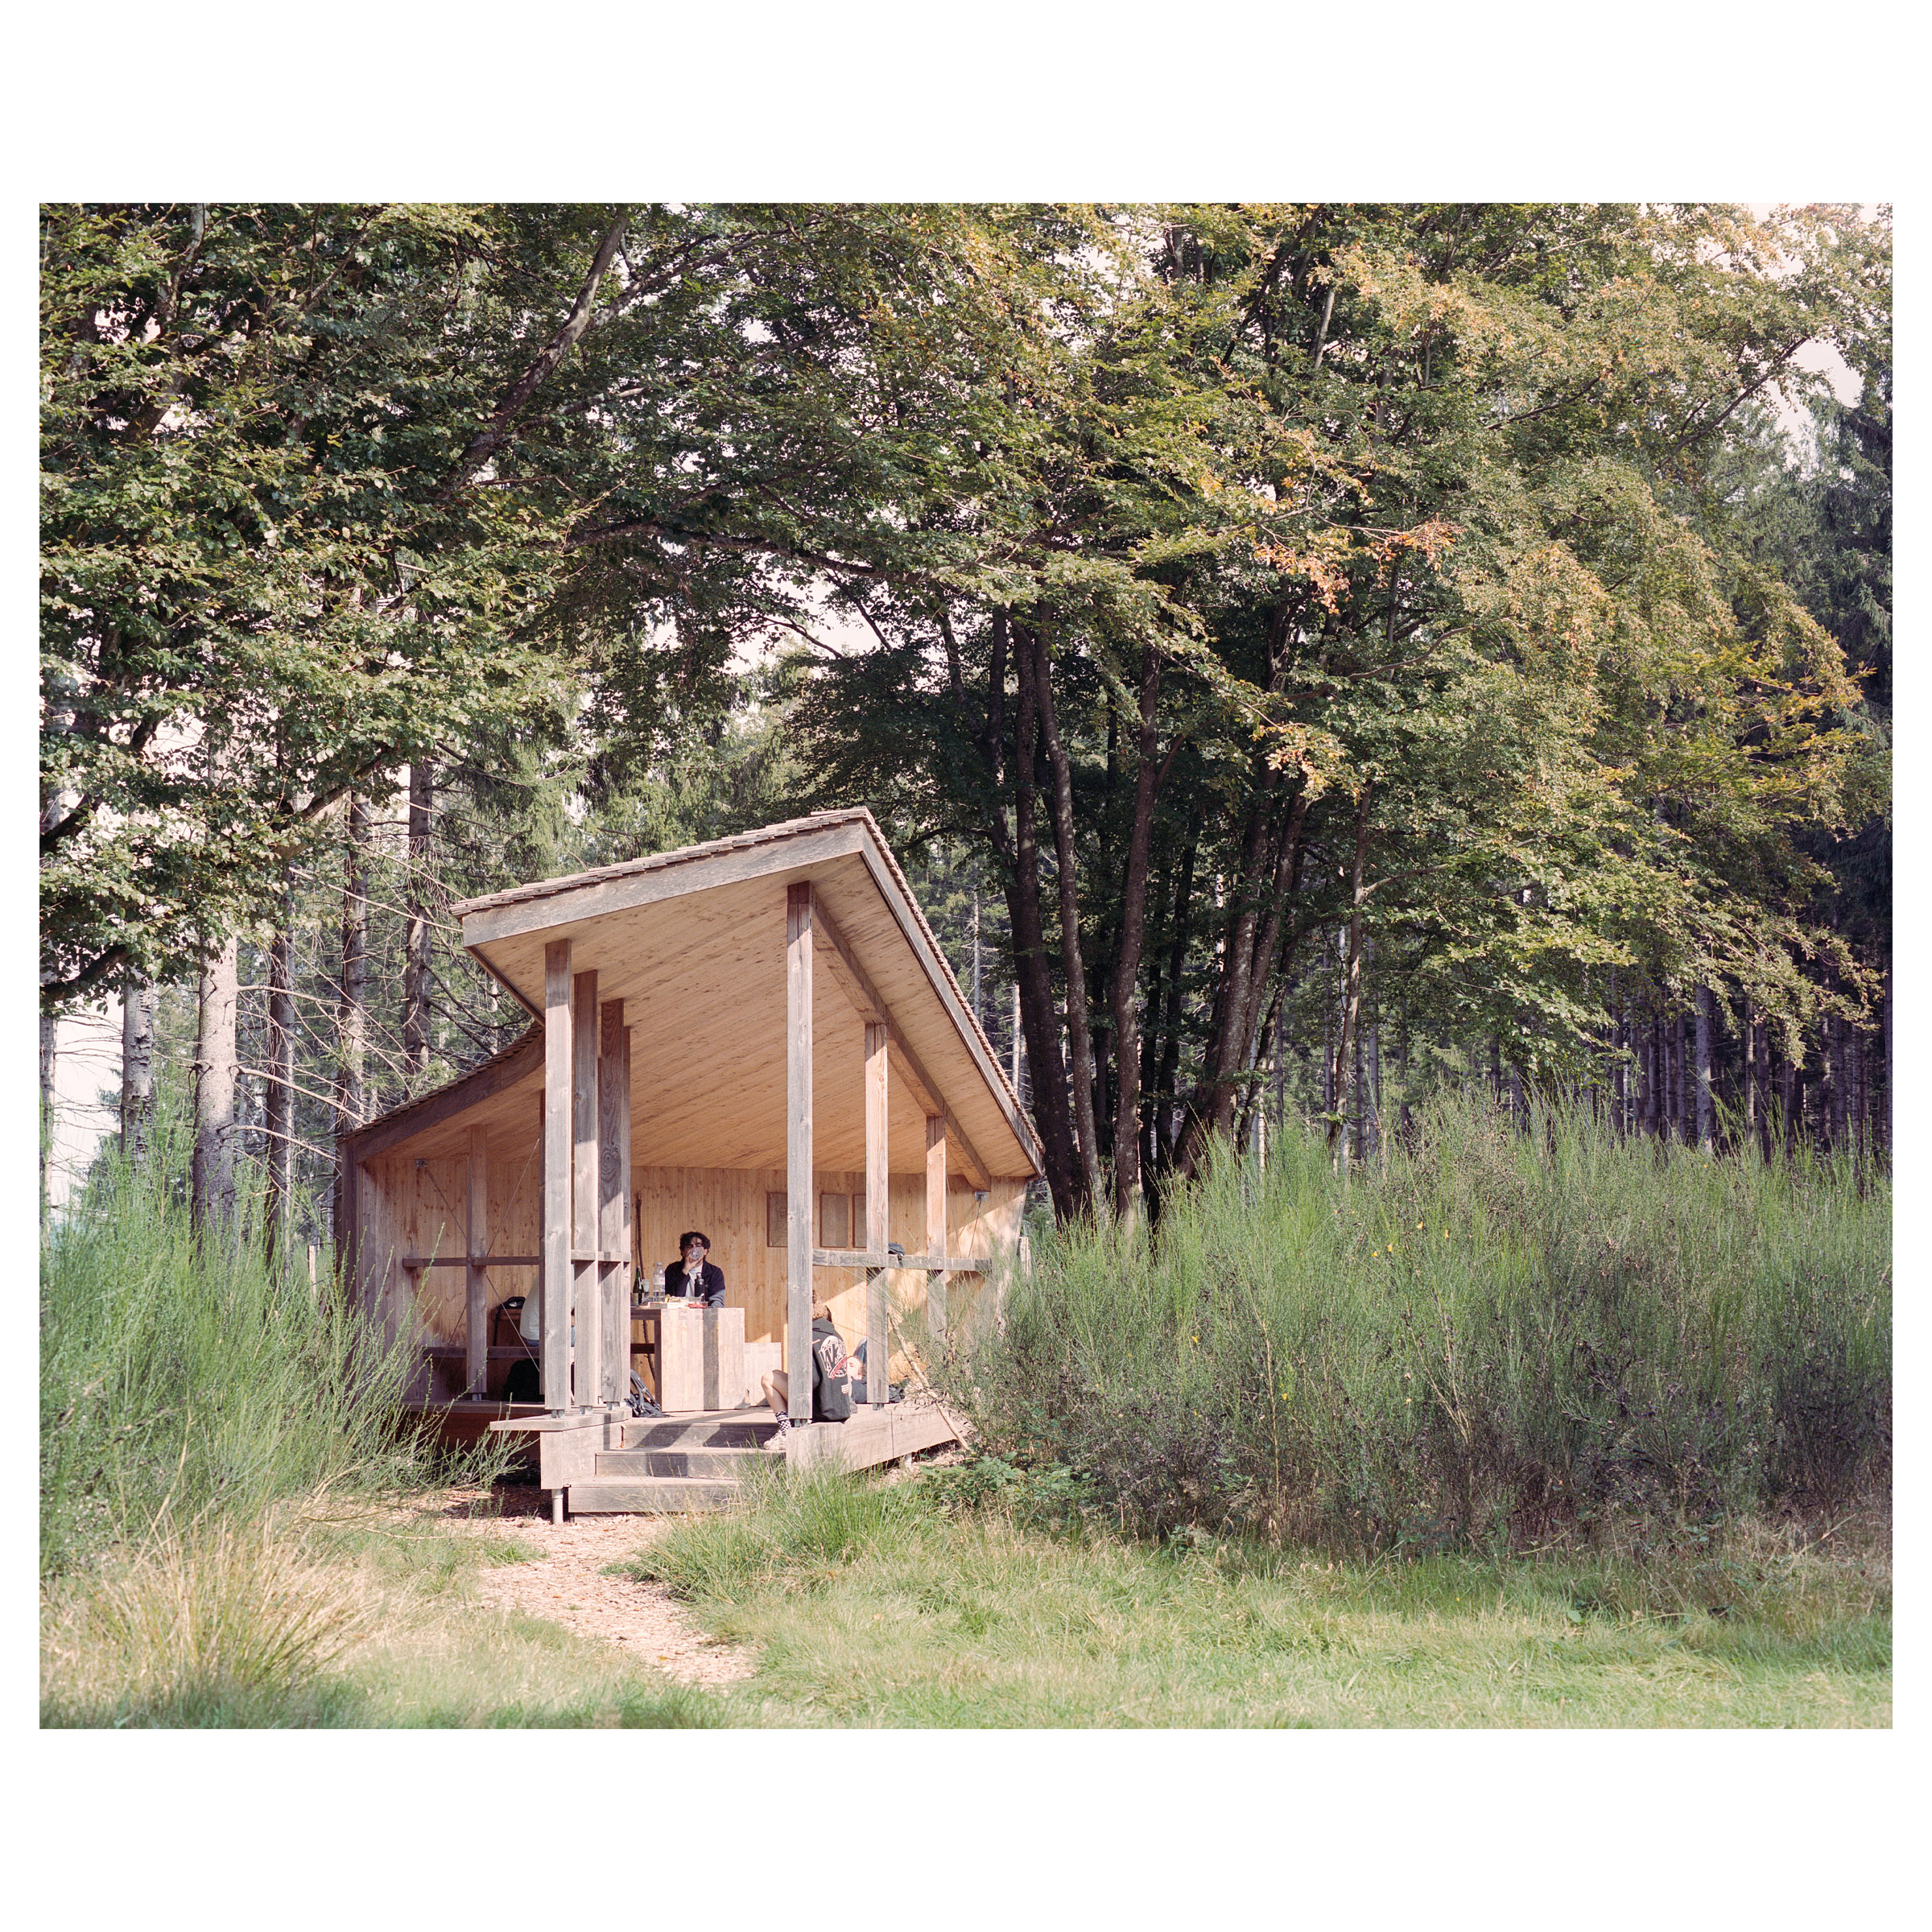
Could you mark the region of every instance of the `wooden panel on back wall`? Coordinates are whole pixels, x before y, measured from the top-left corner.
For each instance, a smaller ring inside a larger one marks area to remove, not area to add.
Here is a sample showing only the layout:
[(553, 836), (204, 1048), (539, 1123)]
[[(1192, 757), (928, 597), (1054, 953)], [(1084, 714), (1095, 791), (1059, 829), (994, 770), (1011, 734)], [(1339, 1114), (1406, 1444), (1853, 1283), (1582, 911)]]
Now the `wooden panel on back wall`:
[[(643, 1280), (674, 1257), (678, 1234), (692, 1227), (707, 1232), (712, 1243), (710, 1258), (725, 1274), (728, 1305), (745, 1310), (745, 1340), (778, 1342), (783, 1333), (786, 1248), (767, 1245), (772, 1215), (782, 1236), (785, 1174), (782, 1170), (638, 1168), (634, 1170), (640, 1261)], [(987, 1203), (979, 1204), (963, 1177), (947, 1189), (948, 1250), (956, 1253), (995, 1254), (1016, 1238), (1023, 1183), (997, 1182)], [(925, 1176), (921, 1171), (890, 1177), (887, 1238), (912, 1254), (926, 1250)], [(864, 1274), (858, 1270), (815, 1269), (815, 1293), (832, 1302), (835, 1323), (850, 1346), (865, 1336)], [(896, 1308), (923, 1308), (926, 1277), (913, 1270), (894, 1272), (890, 1280)], [(815, 1175), (816, 1192), (863, 1197), (863, 1173), (833, 1170)], [(955, 1283), (954, 1313), (962, 1315), (976, 1290), (976, 1278), (961, 1276)], [(863, 1215), (854, 1212), (854, 1228), (862, 1232)]]

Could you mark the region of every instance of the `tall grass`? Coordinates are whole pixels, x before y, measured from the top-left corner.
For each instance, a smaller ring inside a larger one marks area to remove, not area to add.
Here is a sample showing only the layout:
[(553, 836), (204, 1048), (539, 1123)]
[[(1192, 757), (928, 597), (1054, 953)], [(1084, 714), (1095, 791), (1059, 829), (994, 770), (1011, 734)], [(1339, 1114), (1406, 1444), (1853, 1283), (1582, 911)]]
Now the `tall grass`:
[(1025, 1467), (1064, 1467), (1122, 1527), (1154, 1531), (1222, 1525), (1375, 1546), (1530, 1547), (1616, 1519), (1678, 1536), (1731, 1513), (1792, 1502), (1829, 1507), (1890, 1475), (1890, 1185), (1827, 1159), (1773, 1164), (1620, 1140), (1578, 1108), (1539, 1105), (1527, 1136), (1484, 1108), (1446, 1100), (1424, 1115), (1414, 1146), (1390, 1152), (1385, 1171), (1335, 1176), (1319, 1141), (1286, 1136), (1266, 1167), (1231, 1158), (1172, 1198), (1152, 1240), (1089, 1230), (1055, 1239), (1005, 1299), (1003, 1324), (976, 1328), (952, 1359), (953, 1394), (972, 1410), (990, 1450)]
[(351, 1315), (331, 1284), (313, 1291), (306, 1277), (271, 1265), (248, 1230), (225, 1242), (202, 1243), (191, 1228), (180, 1178), (187, 1167), (185, 1126), (177, 1116), (159, 1121), (154, 1156), (144, 1175), (133, 1174), (109, 1153), (97, 1166), (85, 1196), (43, 1244), (41, 1282), (41, 1564), (43, 1575), (72, 1572), (113, 1548), (126, 1554), (184, 1537), (199, 1548), (200, 1528), (250, 1524), (283, 1500), (394, 1490), (431, 1479), (436, 1459), (423, 1438), (398, 1430), (397, 1410), (411, 1364), (406, 1344), (393, 1344)]

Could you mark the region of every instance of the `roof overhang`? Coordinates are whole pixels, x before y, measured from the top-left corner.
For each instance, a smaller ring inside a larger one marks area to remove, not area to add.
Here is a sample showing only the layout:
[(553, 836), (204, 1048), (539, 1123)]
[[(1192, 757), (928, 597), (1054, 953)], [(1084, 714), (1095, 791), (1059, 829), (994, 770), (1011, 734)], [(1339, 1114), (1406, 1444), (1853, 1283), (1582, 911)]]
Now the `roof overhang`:
[(924, 1116), (943, 1113), (954, 1162), (979, 1183), (1042, 1171), (1041, 1145), (870, 813), (861, 810), (820, 814), (741, 836), (463, 902), (455, 907), (466, 949), (533, 1014), (543, 1012), (546, 947), (569, 939), (573, 972), (596, 972), (600, 1001), (622, 999), (633, 1042), (634, 1147), (640, 1166), (774, 1167), (784, 1165), (786, 1026), (785, 965), (787, 887), (809, 881), (815, 907), (814, 1099), (815, 1166), (825, 1170), (863, 1166), (862, 1025), (882, 1019), (892, 1038), (890, 1162), (894, 1172), (923, 1165)]

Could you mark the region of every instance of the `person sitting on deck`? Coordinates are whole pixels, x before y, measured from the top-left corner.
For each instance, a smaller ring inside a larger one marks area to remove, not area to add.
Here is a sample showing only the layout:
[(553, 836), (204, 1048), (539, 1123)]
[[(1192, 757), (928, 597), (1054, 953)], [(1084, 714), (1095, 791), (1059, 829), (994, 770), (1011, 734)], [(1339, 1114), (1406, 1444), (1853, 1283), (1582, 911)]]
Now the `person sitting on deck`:
[(700, 1301), (709, 1307), (722, 1307), (725, 1295), (725, 1282), (721, 1269), (707, 1260), (710, 1245), (707, 1236), (699, 1231), (688, 1231), (680, 1236), (681, 1260), (667, 1264), (664, 1270), (664, 1292), (667, 1298)]
[[(823, 1301), (814, 1302), (811, 1350), (812, 1373), (812, 1419), (815, 1422), (844, 1422), (852, 1414), (852, 1401), (848, 1377), (849, 1366), (844, 1344), (832, 1321), (829, 1306)], [(777, 1416), (781, 1433), (790, 1431), (788, 1376), (783, 1370), (765, 1373), (761, 1382), (767, 1405)]]

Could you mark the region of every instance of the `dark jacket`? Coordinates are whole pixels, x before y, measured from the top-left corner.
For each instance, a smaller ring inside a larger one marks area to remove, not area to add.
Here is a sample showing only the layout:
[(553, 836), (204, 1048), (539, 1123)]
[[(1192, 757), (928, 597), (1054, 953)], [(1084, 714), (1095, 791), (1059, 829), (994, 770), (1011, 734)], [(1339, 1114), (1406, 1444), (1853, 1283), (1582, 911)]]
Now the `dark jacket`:
[(811, 1345), (813, 1364), (812, 1410), (814, 1421), (844, 1421), (852, 1414), (852, 1402), (848, 1377), (849, 1364), (842, 1340), (828, 1319), (819, 1318), (813, 1322)]
[[(705, 1305), (716, 1307), (723, 1305), (725, 1295), (725, 1283), (720, 1268), (708, 1261), (702, 1264), (702, 1299)], [(665, 1265), (665, 1293), (668, 1298), (700, 1298), (689, 1294), (686, 1285), (683, 1264), (681, 1257)]]

